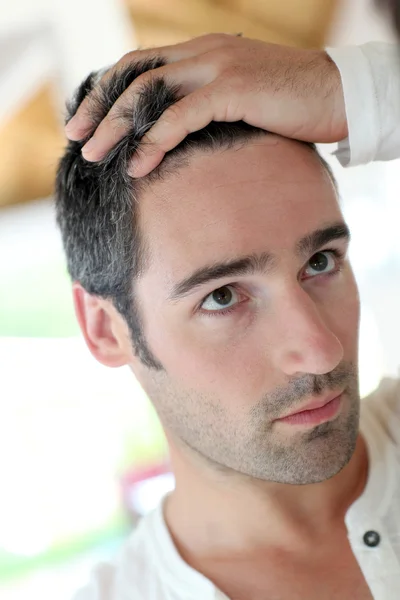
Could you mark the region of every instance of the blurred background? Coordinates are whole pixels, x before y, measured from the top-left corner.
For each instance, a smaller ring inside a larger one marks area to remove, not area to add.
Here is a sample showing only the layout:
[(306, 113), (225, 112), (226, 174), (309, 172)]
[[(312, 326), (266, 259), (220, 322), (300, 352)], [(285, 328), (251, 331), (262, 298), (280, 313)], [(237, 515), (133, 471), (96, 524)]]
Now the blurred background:
[[(91, 70), (113, 63), (131, 48), (174, 43), (209, 32), (243, 32), (244, 36), (305, 47), (356, 44), (372, 40), (393, 41), (392, 32), (367, 0), (81, 0), (0, 0), (0, 597), (5, 600), (29, 598), (68, 600), (74, 590), (86, 581), (92, 563), (112, 556), (139, 516), (150, 510), (173, 484), (168, 468), (164, 437), (152, 407), (129, 371), (106, 369), (95, 362), (81, 340), (72, 307), (70, 286), (51, 204), (55, 167), (63, 147), (64, 100)], [(353, 232), (351, 256), (362, 295), (360, 358), (361, 394), (365, 395), (374, 389), (383, 375), (396, 375), (400, 360), (398, 307), (400, 298), (400, 249), (396, 224), (400, 222), (400, 203), (396, 193), (400, 183), (399, 162), (342, 170), (331, 156), (332, 146), (322, 150), (333, 166), (342, 191), (344, 213)]]

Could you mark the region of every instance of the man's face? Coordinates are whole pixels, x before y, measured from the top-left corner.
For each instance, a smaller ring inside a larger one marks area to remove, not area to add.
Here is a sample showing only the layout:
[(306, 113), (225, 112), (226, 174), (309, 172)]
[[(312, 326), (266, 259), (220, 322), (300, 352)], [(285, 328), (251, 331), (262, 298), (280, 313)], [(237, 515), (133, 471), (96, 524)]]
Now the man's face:
[[(324, 480), (336, 474), (352, 458), (358, 431), (359, 402), (357, 369), (359, 306), (357, 288), (349, 262), (334, 253), (346, 255), (348, 244), (346, 237), (324, 241), (323, 236), (310, 248), (312, 233), (330, 228), (337, 233), (344, 222), (333, 185), (314, 153), (299, 143), (268, 135), (238, 148), (197, 155), (184, 167), (148, 188), (141, 197), (140, 224), (150, 257), (148, 268), (135, 287), (147, 343), (165, 370), (156, 372), (137, 365), (132, 358), (136, 374), (155, 405), (171, 443), (181, 452), (200, 455), (210, 464), (266, 480), (290, 483), (310, 483)], [(315, 426), (293, 425), (275, 421), (313, 399), (346, 388), (340, 413), (335, 419)]]

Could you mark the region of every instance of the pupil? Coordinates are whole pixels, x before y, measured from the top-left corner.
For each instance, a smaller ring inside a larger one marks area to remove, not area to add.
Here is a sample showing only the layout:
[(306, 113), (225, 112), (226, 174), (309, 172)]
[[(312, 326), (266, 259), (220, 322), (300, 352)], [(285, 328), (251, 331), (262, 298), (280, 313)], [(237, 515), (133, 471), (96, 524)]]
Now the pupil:
[(318, 252), (310, 261), (310, 263), (311, 267), (315, 270), (320, 270), (322, 271), (326, 269), (328, 265), (328, 260), (325, 254), (319, 253)]
[(226, 305), (230, 303), (232, 299), (232, 293), (228, 287), (223, 287), (213, 292), (213, 297), (214, 301), (222, 305)]

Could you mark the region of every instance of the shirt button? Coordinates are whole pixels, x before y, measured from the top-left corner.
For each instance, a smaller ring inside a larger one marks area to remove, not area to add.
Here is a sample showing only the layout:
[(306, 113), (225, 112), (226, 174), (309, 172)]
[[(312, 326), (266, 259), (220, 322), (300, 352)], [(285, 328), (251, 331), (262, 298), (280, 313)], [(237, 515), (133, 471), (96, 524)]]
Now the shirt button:
[(376, 547), (380, 542), (380, 534), (375, 531), (368, 531), (363, 535), (363, 540), (366, 545), (370, 547)]

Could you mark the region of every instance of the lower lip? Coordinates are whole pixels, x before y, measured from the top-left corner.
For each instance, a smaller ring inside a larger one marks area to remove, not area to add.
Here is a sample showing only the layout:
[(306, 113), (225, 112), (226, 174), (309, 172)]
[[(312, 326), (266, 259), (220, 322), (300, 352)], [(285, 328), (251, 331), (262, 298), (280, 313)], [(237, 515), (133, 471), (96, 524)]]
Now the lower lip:
[(300, 412), (278, 420), (279, 422), (291, 424), (310, 425), (315, 425), (331, 419), (335, 417), (339, 411), (343, 394), (335, 398), (325, 405), (319, 408)]

